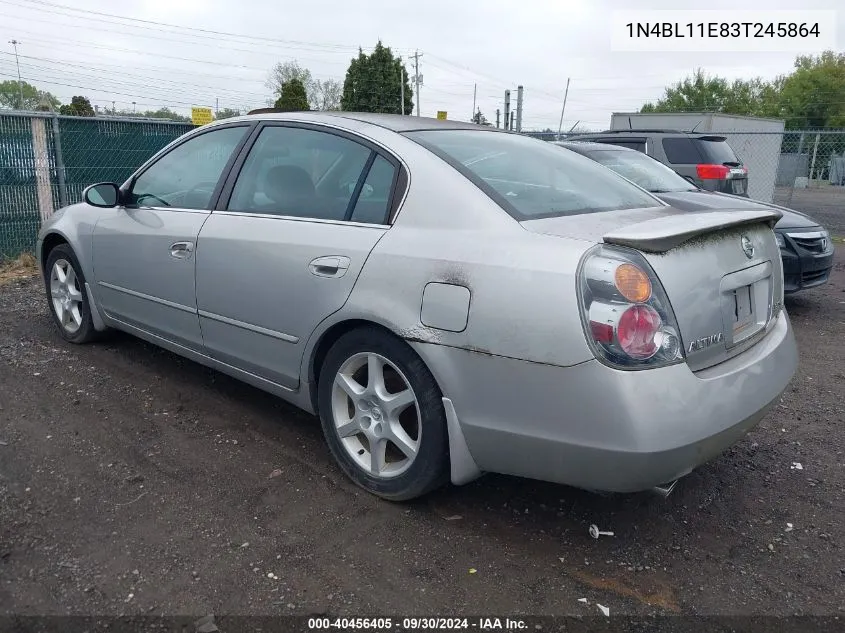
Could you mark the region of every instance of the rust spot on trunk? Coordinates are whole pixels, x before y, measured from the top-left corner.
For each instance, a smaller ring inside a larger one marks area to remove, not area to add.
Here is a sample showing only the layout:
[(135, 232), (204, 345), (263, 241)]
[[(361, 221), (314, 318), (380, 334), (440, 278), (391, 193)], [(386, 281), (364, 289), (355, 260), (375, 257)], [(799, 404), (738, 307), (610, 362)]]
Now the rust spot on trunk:
[(606, 590), (621, 596), (632, 598), (644, 604), (659, 607), (673, 613), (679, 613), (680, 609), (670, 588), (663, 586), (647, 589), (634, 586), (628, 582), (619, 578), (605, 577), (597, 577), (581, 570), (566, 572), (579, 581), (595, 589)]

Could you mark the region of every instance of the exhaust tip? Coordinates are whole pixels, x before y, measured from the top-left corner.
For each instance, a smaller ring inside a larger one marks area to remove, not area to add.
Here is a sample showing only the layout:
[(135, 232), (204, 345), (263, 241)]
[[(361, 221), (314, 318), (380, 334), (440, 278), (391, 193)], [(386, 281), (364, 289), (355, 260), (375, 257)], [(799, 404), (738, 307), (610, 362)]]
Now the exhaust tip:
[(662, 484), (652, 487), (651, 490), (653, 493), (664, 498), (668, 497), (672, 492), (675, 488), (679, 480), (678, 478), (673, 481), (665, 484)]

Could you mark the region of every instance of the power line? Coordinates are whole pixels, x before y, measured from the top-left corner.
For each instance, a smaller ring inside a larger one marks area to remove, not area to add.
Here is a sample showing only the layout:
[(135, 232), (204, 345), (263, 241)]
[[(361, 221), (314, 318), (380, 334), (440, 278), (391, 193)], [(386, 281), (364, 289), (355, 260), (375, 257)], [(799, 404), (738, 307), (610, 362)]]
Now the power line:
[[(342, 61), (318, 59), (287, 54), (281, 54), (267, 50), (251, 50), (226, 46), (222, 46), (218, 43), (214, 48), (220, 50), (245, 53), (253, 55), (263, 55), (286, 59), (299, 59), (312, 62), (317, 62), (325, 64), (338, 65), (347, 63)], [(205, 44), (205, 42), (193, 42), (177, 39), (146, 34), (129, 33), (125, 36), (147, 40), (153, 40), (177, 43), (188, 45)], [(9, 18), (29, 22), (38, 22), (59, 27), (68, 26), (59, 22), (28, 17), (8, 16)], [(74, 25), (74, 30), (80, 29), (101, 32), (101, 28), (83, 25)], [(122, 27), (131, 26), (117, 23), (111, 23)], [(8, 0), (0, 0), (1, 4)], [(328, 53), (333, 51), (321, 51)], [(178, 36), (182, 34), (173, 33)]]
[[(330, 44), (297, 40), (290, 40), (238, 33), (186, 26), (131, 17), (99, 11), (78, 8), (42, 0), (17, 0), (29, 4), (82, 14), (82, 19), (97, 20), (109, 23), (115, 23), (99, 19), (103, 17), (121, 20), (120, 24), (127, 26), (124, 22), (144, 24), (154, 27), (163, 27), (200, 34), (206, 37), (213, 36), (217, 39), (221, 37), (236, 38), (244, 40), (293, 46), (300, 48), (307, 47), (322, 51), (348, 51), (357, 52), (360, 47), (368, 50), (372, 48), (349, 44)], [(0, 0), (6, 4), (14, 4), (9, 0)], [(21, 8), (33, 9), (23, 5), (17, 4)], [(412, 49), (391, 49), (397, 51)], [(88, 16), (100, 16), (100, 18), (93, 18)]]
[[(162, 79), (161, 77), (153, 77), (131, 73), (120, 72), (119, 77), (124, 78), (146, 80), (151, 80), (175, 85), (180, 88), (189, 87), (204, 89), (215, 93), (219, 92), (232, 93), (228, 96), (262, 98), (267, 98), (268, 93), (254, 93), (207, 85), (190, 83), (177, 80)], [(97, 66), (70, 63), (62, 60), (20, 55), (21, 59), (41, 61), (51, 64), (61, 65), (61, 69), (41, 66), (29, 63), (25, 67), (39, 70), (56, 71), (69, 67), (92, 71), (107, 69)], [(0, 51), (0, 55), (10, 55), (12, 54)], [(102, 78), (108, 81), (116, 82), (108, 78)], [(96, 75), (93, 79), (100, 79)]]
[[(129, 97), (142, 98), (146, 98), (146, 96), (135, 94), (119, 92), (112, 90), (104, 90), (87, 86), (82, 86), (75, 84), (62, 83), (54, 81), (39, 80), (43, 83), (50, 85), (57, 85), (84, 90), (88, 90), (96, 92), (101, 92)], [(176, 101), (170, 100), (172, 101), (161, 101), (164, 103), (189, 107), (199, 105), (194, 102)], [(14, 75), (0, 74), (3, 77), (10, 77), (14, 78)], [(201, 104), (206, 106), (209, 104)]]

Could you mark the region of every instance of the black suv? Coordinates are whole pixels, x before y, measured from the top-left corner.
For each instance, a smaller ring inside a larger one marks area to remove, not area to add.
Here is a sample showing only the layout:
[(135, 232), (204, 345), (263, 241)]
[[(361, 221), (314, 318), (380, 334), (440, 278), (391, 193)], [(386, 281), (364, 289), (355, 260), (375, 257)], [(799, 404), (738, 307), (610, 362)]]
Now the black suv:
[(658, 160), (692, 182), (701, 189), (748, 197), (748, 170), (736, 155), (724, 136), (669, 130), (633, 130), (612, 130), (596, 133), (571, 136), (566, 140), (588, 141), (621, 146), (640, 151)]

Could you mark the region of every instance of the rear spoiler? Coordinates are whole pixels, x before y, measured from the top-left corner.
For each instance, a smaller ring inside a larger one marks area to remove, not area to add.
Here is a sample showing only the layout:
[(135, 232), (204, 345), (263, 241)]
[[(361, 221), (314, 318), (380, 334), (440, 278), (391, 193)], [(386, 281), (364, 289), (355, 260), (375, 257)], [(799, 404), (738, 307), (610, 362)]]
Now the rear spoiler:
[(781, 219), (782, 213), (775, 209), (770, 210), (726, 210), (694, 212), (657, 218), (634, 224), (605, 234), (602, 239), (606, 243), (630, 247), (644, 252), (661, 253), (668, 251), (694, 238), (720, 230), (765, 222), (772, 228)]

